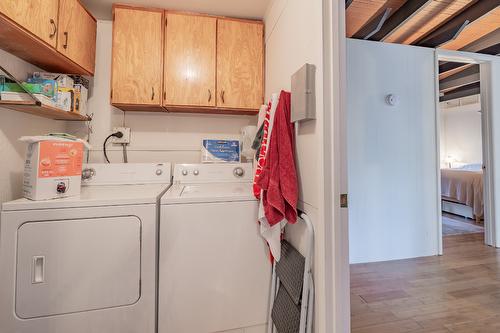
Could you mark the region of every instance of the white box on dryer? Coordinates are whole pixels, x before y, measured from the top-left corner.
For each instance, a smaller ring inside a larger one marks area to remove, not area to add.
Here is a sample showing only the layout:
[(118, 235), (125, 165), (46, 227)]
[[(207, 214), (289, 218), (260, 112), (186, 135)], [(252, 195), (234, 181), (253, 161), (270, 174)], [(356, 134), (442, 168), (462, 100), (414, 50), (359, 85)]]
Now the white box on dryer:
[(83, 157), (83, 149), (84, 145), (81, 141), (58, 140), (43, 140), (34, 142), (28, 144), (24, 166), (23, 189), (23, 193), (24, 197), (32, 200), (44, 200), (79, 195), (81, 188), (81, 176)]

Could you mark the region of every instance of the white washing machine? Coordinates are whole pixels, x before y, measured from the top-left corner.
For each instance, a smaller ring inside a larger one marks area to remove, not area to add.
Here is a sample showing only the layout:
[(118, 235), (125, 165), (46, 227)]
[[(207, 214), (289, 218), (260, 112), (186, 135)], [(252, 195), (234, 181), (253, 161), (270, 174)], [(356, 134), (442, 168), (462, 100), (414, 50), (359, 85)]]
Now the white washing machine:
[(158, 333), (211, 333), (215, 332), (238, 333), (266, 333), (269, 290), (271, 275), (271, 264), (267, 245), (261, 237), (257, 220), (258, 204), (252, 194), (252, 184), (253, 172), (250, 164), (181, 164), (174, 167), (173, 185), (161, 199), (160, 224)]
[(159, 197), (171, 184), (171, 167), (169, 163), (156, 164), (86, 164), (83, 174), (84, 178), (81, 196), (45, 201), (16, 200), (2, 204), (0, 225), (0, 332), (7, 333), (154, 333), (156, 329), (156, 269), (158, 206)]

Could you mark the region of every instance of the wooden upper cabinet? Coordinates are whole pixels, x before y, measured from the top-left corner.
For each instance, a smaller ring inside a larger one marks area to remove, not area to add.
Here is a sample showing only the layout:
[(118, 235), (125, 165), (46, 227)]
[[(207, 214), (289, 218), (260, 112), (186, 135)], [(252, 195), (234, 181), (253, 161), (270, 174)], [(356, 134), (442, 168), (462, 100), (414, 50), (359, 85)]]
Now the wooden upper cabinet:
[(216, 106), (216, 41), (217, 19), (212, 17), (170, 13), (166, 12), (165, 52), (165, 65), (164, 74), (165, 96), (164, 105), (189, 106)]
[(59, 24), (57, 50), (78, 64), (90, 73), (94, 73), (95, 67), (96, 30), (96, 21), (77, 0), (59, 0)]
[(58, 0), (0, 0), (0, 13), (1, 13), (51, 46), (56, 48), (57, 39), (58, 17)]
[(217, 36), (217, 106), (222, 108), (241, 109), (250, 109), (254, 110), (259, 109), (263, 102), (263, 58), (264, 54), (263, 37), (263, 24), (259, 22), (251, 22), (228, 19), (218, 19)]
[(162, 10), (151, 10), (129, 7), (122, 7), (118, 5), (113, 8), (113, 15), (114, 19), (113, 28), (112, 75), (112, 81), (111, 86), (112, 90), (111, 103), (119, 105), (131, 105), (156, 106), (161, 107), (162, 101), (163, 55), (163, 30), (164, 22)]

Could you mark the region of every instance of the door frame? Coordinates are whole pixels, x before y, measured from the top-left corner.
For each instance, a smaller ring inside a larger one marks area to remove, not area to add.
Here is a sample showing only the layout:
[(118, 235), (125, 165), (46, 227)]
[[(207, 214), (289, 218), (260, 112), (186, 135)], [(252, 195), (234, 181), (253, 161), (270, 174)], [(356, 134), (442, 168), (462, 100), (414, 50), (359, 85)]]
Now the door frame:
[(462, 63), (479, 64), (480, 68), (480, 96), (482, 116), (481, 118), (482, 126), (482, 146), (484, 178), (483, 180), (484, 188), (483, 194), (484, 210), (485, 244), (491, 246), (498, 247), (496, 233), (497, 227), (495, 219), (494, 194), (494, 184), (493, 179), (494, 166), (493, 162), (494, 153), (492, 143), (491, 112), (492, 112), (490, 95), (493, 93), (492, 90), (491, 79), (492, 75), (491, 62), (498, 60), (495, 56), (466, 52), (436, 49), (435, 56), (435, 80), (436, 102), (435, 116), (436, 118), (436, 160), (437, 184), (436, 199), (438, 203), (436, 212), (437, 220), (438, 254), (443, 256), (442, 214), (441, 189), (441, 173), (440, 132), (441, 114), (439, 98), (439, 61), (449, 61)]

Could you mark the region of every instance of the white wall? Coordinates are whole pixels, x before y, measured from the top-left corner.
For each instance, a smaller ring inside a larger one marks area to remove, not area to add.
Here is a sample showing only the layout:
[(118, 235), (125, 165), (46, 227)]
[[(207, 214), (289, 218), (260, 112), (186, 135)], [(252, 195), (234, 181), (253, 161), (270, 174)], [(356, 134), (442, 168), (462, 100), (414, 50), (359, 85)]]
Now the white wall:
[[(266, 46), (266, 100), (275, 92), (279, 93), (282, 89), (290, 91), (291, 75), (306, 63), (310, 63), (316, 65), (316, 111), (317, 119), (301, 123), (296, 128), (296, 157), (299, 182), (299, 207), (309, 215), (315, 227), (315, 254), (314, 271), (316, 287), (315, 314), (315, 332), (326, 332), (325, 293), (325, 245), (324, 241), (325, 233), (322, 210), (323, 206), (322, 200), (324, 187), (323, 150), (323, 43), (323, 12), (321, 0), (308, 1), (294, 0), (273, 0), (270, 5), (265, 16), (266, 32), (265, 38)], [(287, 228), (288, 236), (297, 247), (302, 248), (304, 232), (301, 224)]]
[[(22, 196), (22, 181), (24, 157), (26, 146), (27, 145), (18, 141), (19, 137), (25, 135), (38, 135), (53, 132), (60, 132), (65, 130), (66, 122), (51, 120), (2, 108), (0, 108), (0, 191), (0, 203), (18, 198)], [(25, 79), (29, 73), (39, 69), (10, 54), (0, 49), (0, 65), (4, 67), (13, 75), (20, 79)]]
[[(93, 132), (90, 136), (90, 142), (93, 147), (90, 156), (90, 162), (104, 162), (102, 144), (106, 136), (112, 133), (113, 126), (125, 126), (131, 128), (131, 142), (128, 148), (129, 162), (163, 162), (167, 161), (175, 163), (196, 163), (200, 162), (201, 139), (205, 138), (240, 139), (240, 127), (256, 124), (256, 116), (217, 115), (134, 112), (124, 112), (110, 105), (110, 86), (111, 64), (112, 34), (112, 21), (98, 21), (97, 34), (96, 69), (89, 101), (89, 109), (94, 117), (92, 122)], [(122, 162), (121, 146), (114, 146), (109, 143), (108, 148), (111, 162)], [(87, 135), (87, 127), (83, 124), (71, 124), (71, 132), (79, 136)]]
[(441, 131), (440, 135), (441, 147), (441, 163), (445, 162), (448, 157), (454, 158), (457, 162), (466, 163), (482, 163), (482, 118), (480, 112), (481, 108), (479, 103), (469, 105), (447, 108), (441, 107)]
[[(434, 255), (438, 253), (437, 221), (436, 123), (435, 108), (434, 50), (409, 46), (354, 40), (347, 40), (348, 78), (347, 106), (348, 118), (348, 160), (350, 251), (351, 263), (380, 261)], [(401, 100), (398, 106), (390, 106), (385, 103), (386, 94), (397, 94)]]

